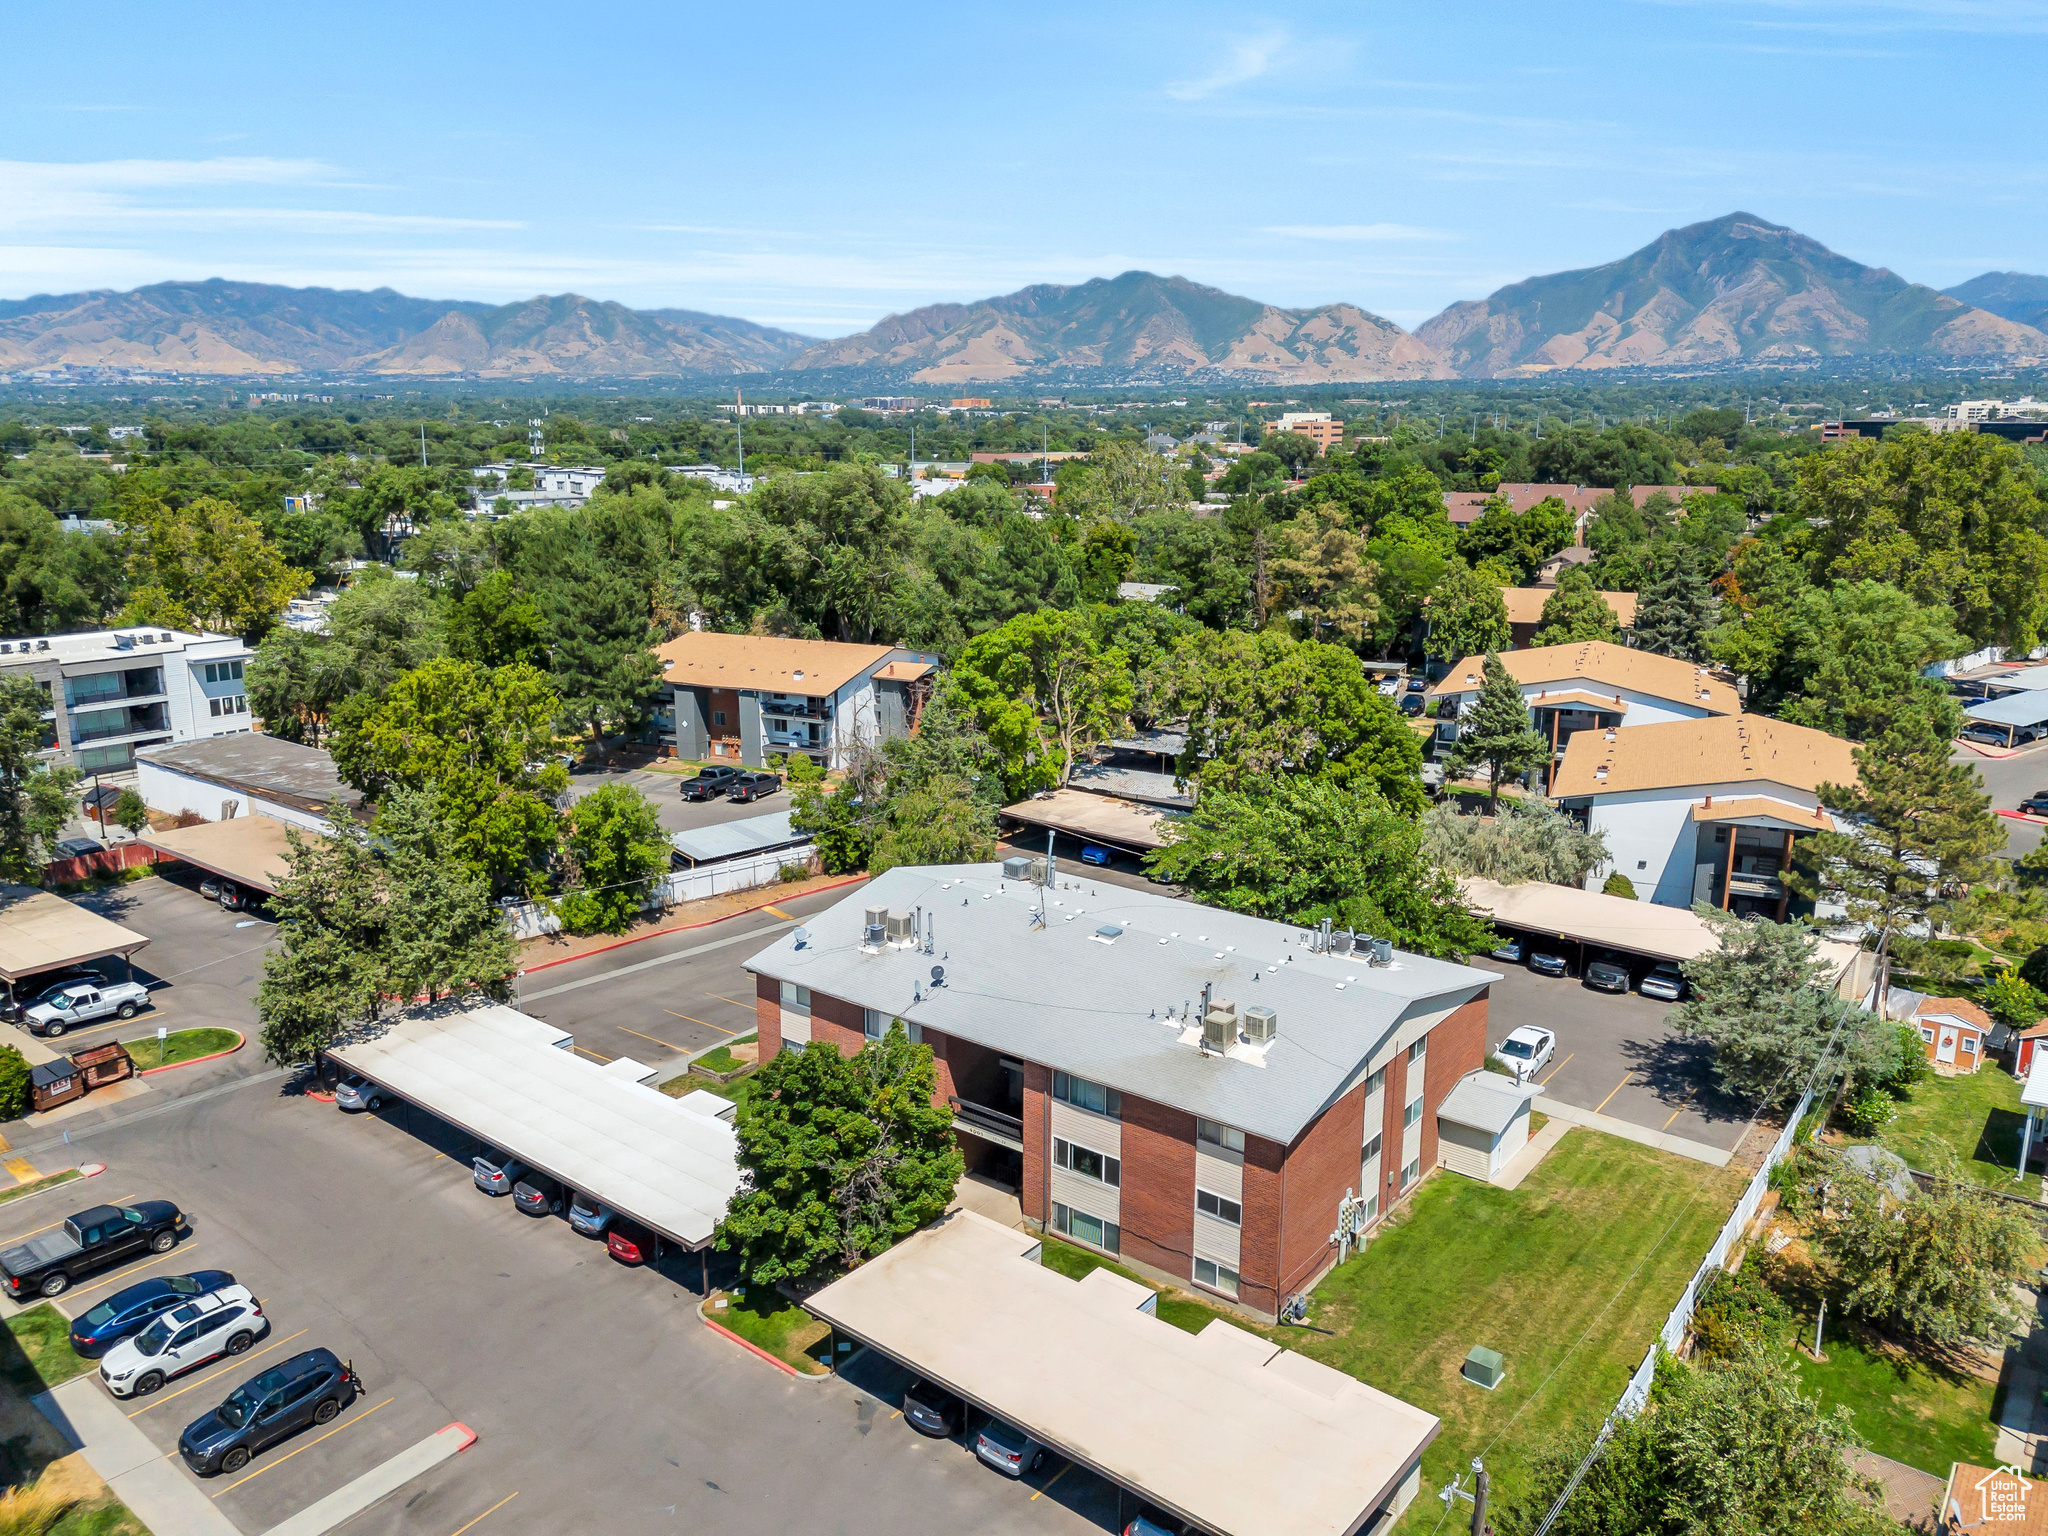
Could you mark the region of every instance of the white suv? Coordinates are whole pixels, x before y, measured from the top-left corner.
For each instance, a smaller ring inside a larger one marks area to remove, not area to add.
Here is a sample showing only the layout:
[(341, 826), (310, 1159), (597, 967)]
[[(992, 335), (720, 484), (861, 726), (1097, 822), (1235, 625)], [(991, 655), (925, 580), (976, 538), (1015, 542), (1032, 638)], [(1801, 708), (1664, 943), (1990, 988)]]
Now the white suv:
[(100, 1376), (115, 1396), (124, 1398), (155, 1393), (170, 1377), (220, 1357), (244, 1353), (269, 1327), (260, 1302), (247, 1287), (237, 1284), (206, 1293), (163, 1315), (142, 1332), (117, 1344), (101, 1361)]

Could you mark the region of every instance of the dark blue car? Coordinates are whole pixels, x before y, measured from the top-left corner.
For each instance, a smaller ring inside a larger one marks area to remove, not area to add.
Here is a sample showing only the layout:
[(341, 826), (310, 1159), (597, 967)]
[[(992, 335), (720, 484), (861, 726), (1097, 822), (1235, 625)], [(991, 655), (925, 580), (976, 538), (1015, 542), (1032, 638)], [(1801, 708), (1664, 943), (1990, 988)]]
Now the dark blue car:
[(256, 1452), (311, 1425), (327, 1425), (354, 1400), (361, 1387), (350, 1366), (325, 1348), (317, 1348), (277, 1364), (238, 1387), (221, 1404), (186, 1427), (178, 1444), (184, 1462), (200, 1476), (239, 1472)]
[(235, 1284), (235, 1277), (228, 1271), (205, 1270), (188, 1275), (175, 1275), (149, 1279), (123, 1289), (75, 1318), (72, 1323), (69, 1339), (74, 1350), (85, 1358), (99, 1358), (118, 1342), (140, 1332), (160, 1314), (196, 1296)]

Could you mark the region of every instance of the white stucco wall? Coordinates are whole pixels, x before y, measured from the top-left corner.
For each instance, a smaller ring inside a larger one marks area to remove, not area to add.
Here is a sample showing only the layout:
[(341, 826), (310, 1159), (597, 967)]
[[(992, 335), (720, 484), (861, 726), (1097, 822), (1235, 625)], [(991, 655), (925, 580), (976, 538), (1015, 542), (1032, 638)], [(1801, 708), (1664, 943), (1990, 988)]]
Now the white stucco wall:
[[(1523, 696), (1530, 707), (1594, 708), (1577, 702), (1559, 704), (1540, 700), (1538, 696), (1548, 692), (1553, 698), (1560, 693), (1582, 692), (1604, 701), (1611, 700), (1618, 695), (1627, 706), (1622, 722), (1626, 727), (1705, 717), (1714, 712), (1696, 700), (1672, 700), (1632, 689), (1581, 678), (1520, 685)], [(1480, 693), (1475, 689), (1458, 694), (1460, 714), (1476, 706)]]
[(1677, 787), (1599, 795), (1592, 799), (1589, 815), (1590, 830), (1605, 833), (1612, 864), (1588, 877), (1585, 888), (1597, 891), (1610, 871), (1629, 877), (1640, 898), (1669, 906), (1691, 906), (1697, 830), (1691, 811), (1710, 795), (1718, 802), (1735, 798), (1767, 798), (1785, 803), (1789, 814), (1810, 823), (1818, 799), (1807, 791), (1751, 783)]
[(266, 798), (187, 775), (144, 756), (137, 759), (137, 792), (151, 809), (174, 815), (187, 812), (215, 821), (260, 814), (321, 834), (331, 830), (325, 818)]

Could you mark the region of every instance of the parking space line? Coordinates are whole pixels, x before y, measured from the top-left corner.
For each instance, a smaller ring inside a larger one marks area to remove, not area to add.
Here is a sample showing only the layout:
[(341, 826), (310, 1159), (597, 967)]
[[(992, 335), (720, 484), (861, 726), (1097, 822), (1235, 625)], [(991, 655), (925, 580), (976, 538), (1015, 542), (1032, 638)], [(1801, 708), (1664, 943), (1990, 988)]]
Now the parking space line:
[[(191, 1382), (174, 1392), (158, 1397), (153, 1396), (145, 1406), (130, 1413), (126, 1416), (132, 1419), (184, 1393), (218, 1379), (222, 1372), (217, 1371)], [(308, 1332), (310, 1328), (303, 1328), (296, 1333), (239, 1356), (229, 1356), (216, 1363), (224, 1365), (233, 1362), (245, 1362), (290, 1342)]]
[(309, 1449), (345, 1429), (363, 1421), (383, 1407), (396, 1400), (392, 1397), (302, 1446), (252, 1472), (247, 1476), (210, 1495), (217, 1500), (227, 1493), (305, 1450)]
[(1675, 1108), (1660, 1130), (1667, 1130), (1670, 1126), (1688, 1106), (1696, 1090), (1689, 1088), (1683, 1096), (1677, 1108)]
[(516, 1490), (455, 1531), (451, 1536), (461, 1536), (485, 1518), (518, 1496)]
[(4, 1166), (9, 1173), (15, 1176), (18, 1183), (28, 1183), (40, 1176), (33, 1164), (26, 1158), (17, 1156), (6, 1160)]
[(572, 1045), (572, 1049), (601, 1063), (608, 1063), (614, 1059), (588, 1050), (580, 1045)]
[(1631, 1070), (1622, 1080), (1601, 1102), (1592, 1112), (1596, 1114), (1601, 1113), (1605, 1108), (1608, 1102), (1620, 1092), (1623, 1087), (1627, 1086), (1634, 1074)]
[(661, 1044), (667, 1049), (681, 1052), (684, 1048), (675, 1046), (663, 1040), (623, 1026), (617, 1026), (624, 1032), (654, 1043)]
[(707, 993), (705, 995), (744, 1009), (752, 1009), (756, 1003), (733, 999), (722, 994)]
[(769, 905), (761, 909), (780, 919), (795, 921), (794, 916), (773, 905)]
[(1057, 1473), (1032, 1494), (1031, 1501), (1035, 1501), (1055, 1484), (1074, 1466), (1073, 1462), (1067, 1461)]
[(1572, 1051), (1561, 1061), (1557, 1062), (1543, 1078), (1538, 1079), (1539, 1085), (1547, 1085), (1548, 1081), (1553, 1077), (1567, 1064), (1574, 1058), (1576, 1053)]
[[(51, 1230), (63, 1224), (61, 1220), (14, 1236), (0, 1239), (0, 1246), (6, 1246), (19, 1242), (27, 1237)], [(132, 1195), (120, 1197), (109, 1203), (119, 1206), (136, 1197)], [(53, 1188), (61, 1188), (66, 1186), (53, 1186)], [(24, 1200), (33, 1197), (23, 1197)]]
[(706, 1021), (670, 1010), (664, 1009), (669, 1015), (727, 1035), (736, 1035), (737, 1031), (710, 1024)]
[[(181, 1248), (174, 1248), (150, 1262), (88, 1286), (68, 1288), (63, 1294), (73, 1296), (82, 1295), (109, 1285), (125, 1283), (144, 1270), (153, 1268), (180, 1256)], [(184, 1247), (189, 1250), (189, 1244)]]

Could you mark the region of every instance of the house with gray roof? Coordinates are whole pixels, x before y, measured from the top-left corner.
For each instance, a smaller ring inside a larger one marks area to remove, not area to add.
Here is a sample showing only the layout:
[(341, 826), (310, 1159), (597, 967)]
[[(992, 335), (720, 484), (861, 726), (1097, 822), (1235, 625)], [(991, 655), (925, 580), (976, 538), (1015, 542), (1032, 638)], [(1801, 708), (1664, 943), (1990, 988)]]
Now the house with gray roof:
[(1028, 1220), (1155, 1276), (1214, 1293), (1268, 1319), (1336, 1260), (1339, 1223), (1355, 1235), (1383, 1218), (1439, 1161), (1437, 1109), (1485, 1057), (1490, 971), (1375, 945), (1367, 935), (1329, 935), (1058, 872), (1045, 884), (1037, 860), (892, 869), (753, 956), (762, 1058), (819, 1041), (852, 1051), (899, 1023), (934, 1051), (938, 1085), (971, 1170), (1015, 1187)]

